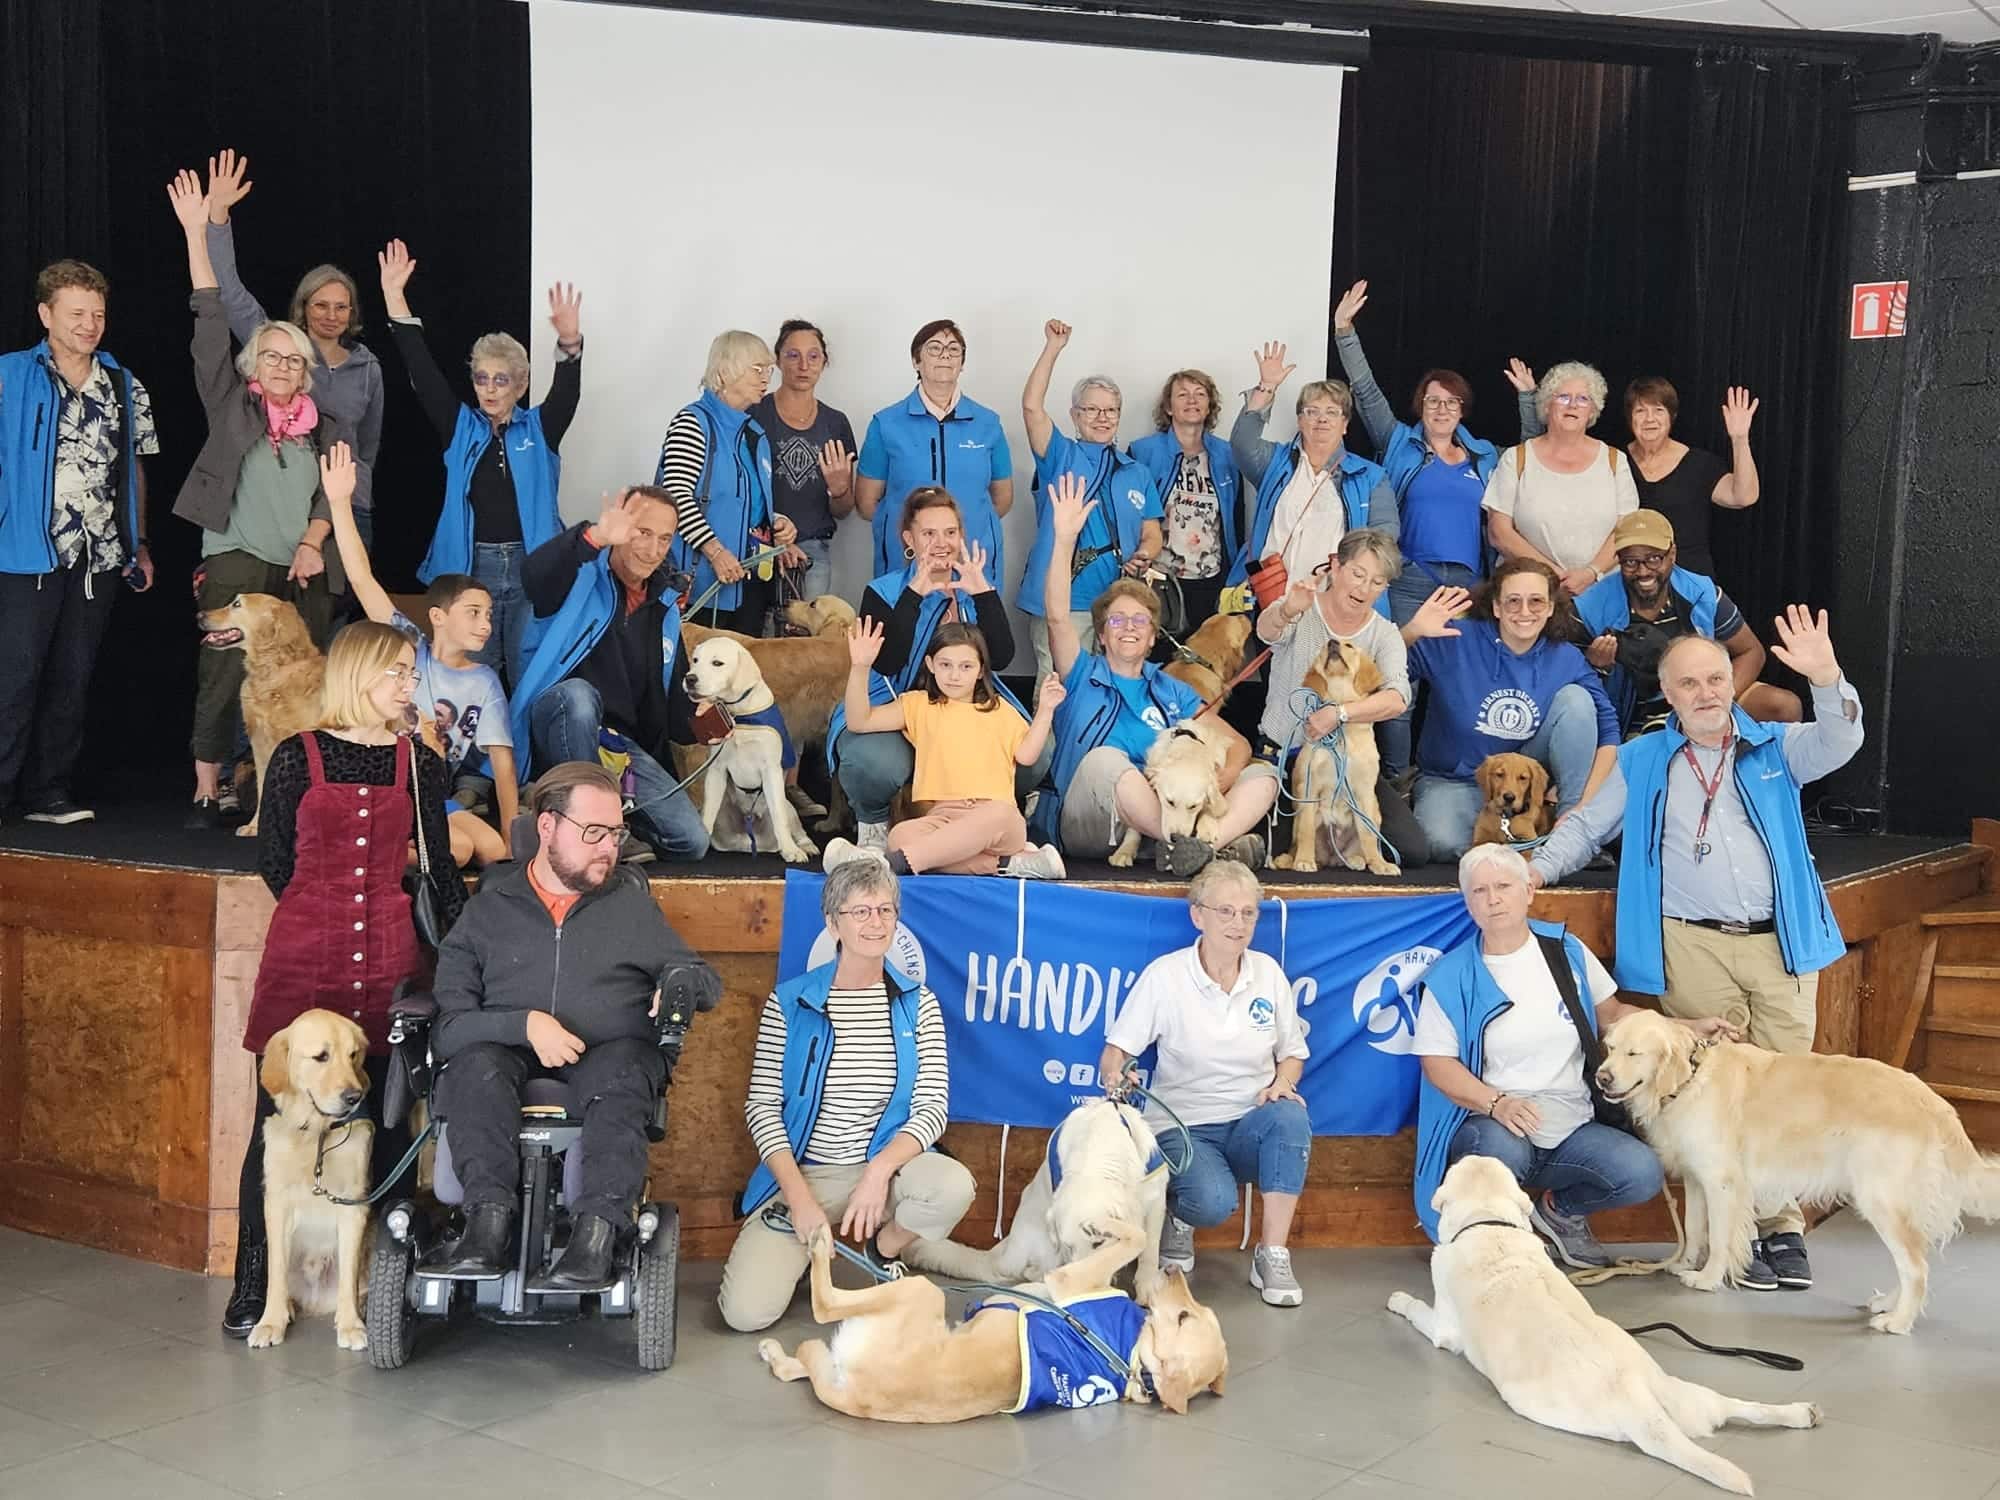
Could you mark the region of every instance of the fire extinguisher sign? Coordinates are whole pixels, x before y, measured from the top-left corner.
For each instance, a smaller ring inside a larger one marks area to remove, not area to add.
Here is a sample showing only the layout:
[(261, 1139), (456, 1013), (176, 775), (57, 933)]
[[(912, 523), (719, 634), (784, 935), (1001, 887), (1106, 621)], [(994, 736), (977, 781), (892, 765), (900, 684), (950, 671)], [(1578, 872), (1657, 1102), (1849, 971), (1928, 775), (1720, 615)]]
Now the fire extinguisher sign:
[(1909, 285), (1908, 281), (1854, 283), (1850, 314), (1850, 336), (1853, 340), (1904, 337)]

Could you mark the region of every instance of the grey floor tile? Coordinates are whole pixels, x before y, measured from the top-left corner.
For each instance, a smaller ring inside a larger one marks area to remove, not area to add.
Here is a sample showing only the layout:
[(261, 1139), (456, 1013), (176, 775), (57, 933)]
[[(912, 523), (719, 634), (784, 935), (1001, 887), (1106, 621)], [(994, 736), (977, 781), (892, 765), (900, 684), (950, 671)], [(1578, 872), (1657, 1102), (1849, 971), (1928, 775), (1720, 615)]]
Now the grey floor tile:
[(1358, 1384), (1391, 1395), (1449, 1401), (1469, 1411), (1488, 1412), (1503, 1410), (1489, 1383), (1460, 1356), (1438, 1350), (1406, 1320), (1384, 1309), (1364, 1314), (1322, 1338), (1288, 1350), (1283, 1357), (1285, 1363)]
[(1000, 1487), (1005, 1481), (994, 1474), (928, 1455), (892, 1447), (845, 1427), (818, 1423), (755, 1445), (744, 1453), (672, 1476), (660, 1489), (684, 1500), (713, 1500), (717, 1497), (811, 1495), (818, 1500), (970, 1500)]
[(40, 1295), (0, 1306), (0, 1376), (54, 1364), (79, 1360), (112, 1349), (143, 1342), (156, 1337), (154, 1332)]
[(1112, 1405), (1079, 1410), (1047, 1410), (1022, 1415), (948, 1424), (912, 1424), (864, 1421), (837, 1414), (828, 1415), (828, 1425), (898, 1448), (937, 1457), (999, 1475), (1017, 1477), (1043, 1465), (1055, 1463), (1115, 1431), (1135, 1414)]
[[(1820, 1492), (1803, 1489), (1774, 1478), (1774, 1474), (1782, 1474), (1782, 1470), (1773, 1470), (1767, 1464), (1764, 1471), (1746, 1469), (1755, 1484), (1758, 1500), (1826, 1500)], [(1691, 1475), (1682, 1474), (1657, 1495), (1654, 1500), (1714, 1500), (1721, 1492), (1704, 1481)], [(1732, 1459), (1741, 1465), (1741, 1458)]]
[(409, 1449), (442, 1440), (458, 1430), (433, 1419), (348, 1394), (321, 1383), (302, 1383), (244, 1402), (182, 1419), (116, 1439), (118, 1445), (155, 1461), (257, 1496), (275, 1496), (307, 1479), (318, 1480), (369, 1468)]
[(0, 1471), (91, 1441), (81, 1429), (0, 1404)]
[[(555, 1500), (630, 1500), (653, 1492), (600, 1473), (518, 1448), (478, 1433), (465, 1433), (407, 1452), (398, 1461), (399, 1472), (419, 1477), (406, 1491), (429, 1500), (510, 1500), (514, 1497), (539, 1496)], [(392, 1493), (389, 1485), (358, 1487), (354, 1474), (286, 1490), (286, 1500), (351, 1500), (371, 1487), (379, 1494)]]
[(1123, 1409), (1125, 1419), (1114, 1433), (1055, 1462), (1028, 1472), (1027, 1480), (1084, 1500), (1154, 1500), (1163, 1495), (1255, 1494), (1262, 1500), (1310, 1500), (1355, 1471), (1350, 1468), (1222, 1436), (1158, 1408)]
[(1499, 1415), (1464, 1415), (1452, 1418), (1415, 1443), (1401, 1449), (1370, 1471), (1384, 1477), (1450, 1494), (1477, 1495), (1486, 1500), (1601, 1500), (1605, 1495), (1650, 1496), (1671, 1479), (1674, 1471), (1629, 1446), (1581, 1437), (1540, 1426), (1510, 1412)]
[(1830, 1420), (1814, 1430), (1732, 1432), (1714, 1445), (1754, 1476), (1763, 1475), (1833, 1500), (1878, 1500), (1885, 1495), (1917, 1496), (1924, 1500), (1979, 1500), (2000, 1481), (2000, 1455), (1849, 1423)]
[(161, 1333), (219, 1338), (219, 1321), (232, 1290), (230, 1281), (134, 1262), (123, 1262), (117, 1268), (54, 1278), (41, 1288), (46, 1295), (102, 1316)]
[(1353, 1475), (1326, 1493), (1326, 1500), (1464, 1500), (1457, 1492), (1436, 1489), (1387, 1478), (1377, 1473), (1366, 1472)]
[(574, 1397), (608, 1387), (621, 1386), (640, 1376), (636, 1368), (627, 1375), (597, 1358), (544, 1336), (559, 1331), (548, 1329), (493, 1330), (505, 1337), (437, 1347), (420, 1345), (413, 1360), (400, 1371), (380, 1371), (365, 1363), (329, 1378), (329, 1385), (368, 1399), (381, 1401), (464, 1427), (481, 1427), (529, 1414)]
[(1257, 1366), (1239, 1378), (1232, 1372), (1221, 1399), (1201, 1398), (1190, 1405), (1189, 1420), (1200, 1429), (1236, 1437), (1268, 1449), (1294, 1453), (1356, 1469), (1368, 1468), (1462, 1410), (1453, 1401), (1389, 1392), (1300, 1369), (1280, 1359)]
[(84, 1430), (96, 1438), (109, 1438), (259, 1396), (298, 1380), (281, 1368), (253, 1359), (243, 1346), (197, 1348), (177, 1339), (155, 1338), (147, 1342), (0, 1379), (0, 1402)]
[(0, 1472), (0, 1500), (240, 1500), (242, 1491), (225, 1488), (108, 1444), (96, 1443)]

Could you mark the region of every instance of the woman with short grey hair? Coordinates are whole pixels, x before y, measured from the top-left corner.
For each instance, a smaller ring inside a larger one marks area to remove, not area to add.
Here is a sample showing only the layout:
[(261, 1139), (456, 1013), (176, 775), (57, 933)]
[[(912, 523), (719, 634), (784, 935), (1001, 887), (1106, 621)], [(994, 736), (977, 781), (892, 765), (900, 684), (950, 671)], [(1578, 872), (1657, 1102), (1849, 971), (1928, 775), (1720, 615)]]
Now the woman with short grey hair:
[(894, 1260), (915, 1238), (945, 1240), (971, 1205), (976, 1185), (968, 1169), (934, 1148), (949, 1118), (949, 1070), (941, 1011), (931, 990), (903, 976), (887, 959), (898, 934), (899, 882), (884, 860), (870, 856), (838, 866), (826, 876), (820, 900), (834, 958), (776, 986), (764, 1004), (744, 1113), (760, 1160), (736, 1205), (746, 1218), (724, 1268), (718, 1303), (725, 1321), (739, 1331), (758, 1331), (782, 1318), (809, 1263), (809, 1241), (822, 1228), (862, 1240), (879, 1262)]
[(1639, 501), (1629, 456), (1588, 434), (1603, 410), (1609, 392), (1604, 376), (1589, 364), (1567, 360), (1546, 370), (1536, 388), (1536, 410), (1547, 430), (1502, 453), (1487, 483), (1484, 501), (1490, 543), (1506, 558), (1538, 559), (1554, 569), (1573, 598), (1618, 567), (1610, 535), (1620, 517), (1638, 508)]
[(798, 538), (795, 522), (774, 510), (769, 436), (750, 411), (764, 396), (775, 361), (768, 344), (756, 333), (729, 329), (712, 339), (703, 371), (701, 393), (669, 421), (654, 480), (673, 499), (679, 519), (670, 559), (692, 577), (690, 599), (698, 599), (718, 584), (702, 623), (752, 636), (763, 636), (775, 565), (748, 572), (742, 559), (765, 547), (788, 547)]

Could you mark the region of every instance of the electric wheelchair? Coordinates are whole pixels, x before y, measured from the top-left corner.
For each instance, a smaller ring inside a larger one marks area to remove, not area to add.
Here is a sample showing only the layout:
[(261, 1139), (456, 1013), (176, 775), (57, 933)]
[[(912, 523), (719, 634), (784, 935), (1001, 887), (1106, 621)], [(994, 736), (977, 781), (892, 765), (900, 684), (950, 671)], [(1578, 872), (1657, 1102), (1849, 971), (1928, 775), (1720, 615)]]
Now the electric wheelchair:
[[(646, 1200), (639, 1205), (635, 1238), (621, 1237), (611, 1283), (598, 1291), (580, 1291), (550, 1283), (550, 1270), (568, 1239), (568, 1204), (580, 1190), (583, 1101), (559, 1078), (529, 1079), (521, 1090), (520, 1185), (513, 1264), (497, 1277), (457, 1276), (426, 1268), (426, 1261), (438, 1260), (463, 1193), (451, 1165), (448, 1123), (435, 1115), (436, 1079), (446, 1065), (433, 1062), (428, 1042), (437, 1004), (429, 993), (404, 991), (391, 1003), (391, 1071), (385, 1090), (384, 1118), (402, 1121), (421, 1100), (437, 1142), (432, 1179), (436, 1205), (415, 1197), (396, 1197), (380, 1215), (370, 1267), (365, 1316), (371, 1362), (378, 1369), (399, 1369), (410, 1359), (421, 1324), (468, 1314), (496, 1323), (546, 1325), (576, 1321), (591, 1315), (635, 1320), (638, 1363), (646, 1371), (669, 1368), (675, 1353), (676, 1283), (680, 1228), (675, 1204)], [(720, 998), (720, 979), (706, 965), (676, 965), (659, 976), (660, 1002), (653, 1022), (667, 1070), (646, 1135), (654, 1143), (665, 1138), (668, 1090), (695, 1012), (712, 1009)]]

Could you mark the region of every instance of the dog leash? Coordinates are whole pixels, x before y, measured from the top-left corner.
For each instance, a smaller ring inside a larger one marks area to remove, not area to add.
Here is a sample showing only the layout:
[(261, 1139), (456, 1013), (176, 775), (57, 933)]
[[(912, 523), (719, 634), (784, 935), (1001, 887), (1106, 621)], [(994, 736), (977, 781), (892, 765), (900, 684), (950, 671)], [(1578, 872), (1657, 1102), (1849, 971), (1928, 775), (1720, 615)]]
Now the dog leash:
[[(1266, 646), (1221, 687), (1215, 697), (1203, 705), (1194, 717), (1198, 719), (1218, 707), (1234, 689), (1263, 666), (1273, 653), (1274, 647)], [(1205, 660), (1175, 641), (1178, 659), (1204, 664)]]
[(1190, 1129), (1176, 1112), (1155, 1094), (1136, 1081), (1136, 1060), (1128, 1059), (1118, 1082), (1117, 1092), (1110, 1097), (1121, 1100), (1130, 1095), (1136, 1095), (1159, 1108), (1180, 1138), (1184, 1149), (1178, 1162), (1167, 1150), (1165, 1144), (1156, 1138), (1156, 1144), (1172, 1175), (1177, 1176), (1185, 1174), (1195, 1157)]
[[(1280, 756), (1279, 797), (1292, 807), (1336, 800), (1344, 801), (1361, 827), (1378, 845), (1391, 862), (1401, 866), (1401, 853), (1376, 823), (1362, 811), (1349, 778), (1347, 747), (1340, 729), (1313, 742), (1329, 751), (1335, 766), (1335, 785), (1327, 796), (1298, 797), (1289, 790), (1282, 766), (1298, 750), (1303, 749), (1302, 732), (1312, 714), (1330, 705), (1310, 688), (1302, 686), (1291, 695), (1290, 706), (1295, 718), (1295, 728)], [(1349, 870), (1366, 868), (1352, 863), (1343, 854), (1342, 865)]]
[(1794, 1372), (1805, 1370), (1804, 1360), (1779, 1352), (1739, 1346), (1720, 1346), (1706, 1343), (1672, 1322), (1661, 1321), (1623, 1329), (1626, 1333), (1636, 1336), (1658, 1331), (1670, 1332), (1701, 1351), (1718, 1356), (1749, 1359), (1775, 1369)]
[(1547, 843), (1549, 835), (1526, 839), (1514, 839), (1511, 830), (1511, 814), (1502, 813), (1499, 818), (1499, 826), (1503, 842), (1510, 848), (1518, 852), (1524, 852), (1538, 848)]
[[(780, 557), (787, 551), (786, 547), (773, 546), (759, 549), (738, 562), (744, 571), (746, 579), (738, 579), (739, 584), (746, 580), (753, 569), (764, 562)], [(730, 586), (718, 578), (683, 611), (684, 618), (692, 621), (699, 611), (707, 605), (721, 589)]]
[[(380, 1185), (363, 1198), (343, 1198), (325, 1188), (322, 1181), (324, 1157), (328, 1150), (328, 1133), (321, 1136), (314, 1164), (313, 1196), (324, 1198), (339, 1206), (367, 1206), (379, 1201), (398, 1183), (436, 1129), (438, 1121), (431, 1120)], [(333, 1150), (345, 1142), (351, 1132), (355, 1110), (339, 1119), (340, 1137), (333, 1144)]]

